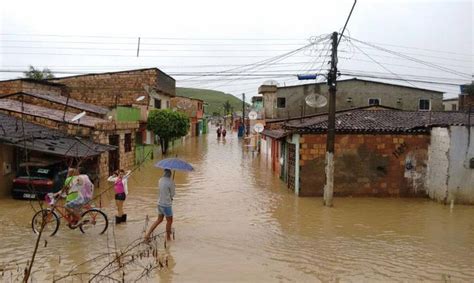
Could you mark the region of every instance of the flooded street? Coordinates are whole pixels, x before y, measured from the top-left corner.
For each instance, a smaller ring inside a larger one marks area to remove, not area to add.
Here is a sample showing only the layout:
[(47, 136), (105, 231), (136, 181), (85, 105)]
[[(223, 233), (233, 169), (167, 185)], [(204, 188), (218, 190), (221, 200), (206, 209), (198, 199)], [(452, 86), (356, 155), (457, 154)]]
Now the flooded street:
[[(176, 173), (177, 190), (174, 205), (176, 238), (167, 249), (161, 248), (168, 258), (168, 268), (152, 271), (150, 276), (140, 281), (185, 282), (277, 282), (281, 281), (313, 282), (422, 281), (474, 281), (474, 206), (455, 206), (451, 213), (449, 207), (428, 200), (418, 199), (335, 198), (333, 208), (323, 207), (321, 198), (297, 198), (268, 168), (267, 164), (256, 155), (242, 149), (242, 145), (235, 135), (228, 135), (225, 142), (219, 141), (212, 135), (192, 138), (171, 150), (170, 156), (177, 156), (190, 162), (195, 168), (194, 173)], [(111, 225), (105, 235), (97, 236), (85, 235), (76, 230), (70, 230), (62, 223), (56, 235), (41, 241), (34, 269), (33, 282), (51, 281), (53, 277), (68, 271), (74, 266), (104, 252), (123, 248), (132, 241), (142, 236), (146, 215), (156, 219), (157, 182), (163, 171), (153, 167), (153, 162), (148, 162), (133, 174), (129, 183), (130, 194), (125, 204), (128, 222), (119, 226)], [(1, 227), (0, 268), (4, 269), (2, 280), (7, 282), (17, 280), (18, 268), (23, 269), (33, 250), (36, 237), (30, 227), (34, 212), (29, 202), (0, 198), (0, 223)], [(110, 192), (102, 203), (110, 221), (114, 218), (115, 206)], [(138, 266), (126, 271), (132, 274), (140, 272)], [(162, 232), (165, 226), (161, 224), (157, 231)], [(82, 269), (93, 268), (85, 264)]]

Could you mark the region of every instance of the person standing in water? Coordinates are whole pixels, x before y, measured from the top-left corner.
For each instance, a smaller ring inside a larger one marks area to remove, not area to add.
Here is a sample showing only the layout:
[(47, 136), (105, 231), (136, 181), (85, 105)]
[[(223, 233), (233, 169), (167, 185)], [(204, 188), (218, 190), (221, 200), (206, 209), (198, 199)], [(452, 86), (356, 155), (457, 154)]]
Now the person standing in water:
[(131, 172), (130, 170), (126, 172), (122, 169), (118, 170), (111, 176), (107, 180), (110, 182), (114, 182), (115, 196), (116, 203), (117, 209), (116, 224), (123, 223), (121, 222), (126, 222), (127, 218), (127, 214), (124, 214), (123, 208), (124, 202), (128, 193), (128, 178)]
[(150, 240), (150, 236), (159, 224), (166, 218), (166, 230), (167, 240), (171, 240), (171, 235), (173, 218), (172, 205), (173, 199), (175, 195), (175, 184), (171, 177), (171, 170), (165, 168), (163, 177), (161, 177), (158, 183), (159, 191), (159, 198), (157, 208), (158, 213), (158, 217), (146, 233), (144, 238), (146, 242)]

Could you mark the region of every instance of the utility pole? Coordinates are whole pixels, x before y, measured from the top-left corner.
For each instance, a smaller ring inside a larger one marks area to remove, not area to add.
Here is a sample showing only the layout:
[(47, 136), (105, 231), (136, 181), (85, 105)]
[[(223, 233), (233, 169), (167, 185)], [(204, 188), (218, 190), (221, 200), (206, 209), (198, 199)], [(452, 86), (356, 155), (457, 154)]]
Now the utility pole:
[(335, 132), (335, 114), (336, 110), (337, 72), (337, 61), (338, 33), (334, 31), (331, 38), (332, 40), (332, 44), (331, 67), (328, 74), (327, 79), (328, 79), (327, 83), (329, 87), (328, 123), (327, 135), (326, 154), (326, 184), (324, 188), (324, 196), (323, 200), (325, 206), (332, 206), (333, 195), (334, 189), (334, 154)]

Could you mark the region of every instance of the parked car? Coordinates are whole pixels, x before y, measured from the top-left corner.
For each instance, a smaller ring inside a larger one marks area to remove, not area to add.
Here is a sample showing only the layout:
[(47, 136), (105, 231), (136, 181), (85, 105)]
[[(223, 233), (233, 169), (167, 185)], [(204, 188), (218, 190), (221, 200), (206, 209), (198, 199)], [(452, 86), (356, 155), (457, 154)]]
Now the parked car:
[(43, 199), (47, 193), (53, 193), (59, 191), (63, 185), (67, 175), (67, 168), (60, 162), (48, 162), (29, 162), (20, 164), (18, 172), (16, 177), (13, 181), (12, 196), (17, 199)]

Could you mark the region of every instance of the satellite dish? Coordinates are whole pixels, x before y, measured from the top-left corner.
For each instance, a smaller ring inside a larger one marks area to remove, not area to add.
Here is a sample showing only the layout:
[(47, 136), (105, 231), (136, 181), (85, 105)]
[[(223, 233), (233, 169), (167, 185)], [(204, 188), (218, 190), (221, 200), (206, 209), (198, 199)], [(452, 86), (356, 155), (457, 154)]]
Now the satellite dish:
[(279, 86), (279, 83), (275, 80), (266, 80), (268, 81), (264, 81), (262, 85), (269, 86)]
[(305, 101), (307, 105), (313, 108), (320, 108), (326, 106), (328, 101), (327, 102), (327, 98), (322, 95), (313, 93), (307, 96), (306, 95)]
[(248, 115), (249, 119), (252, 120), (256, 120), (258, 115), (257, 112), (253, 111), (250, 111)]
[(145, 96), (141, 96), (136, 99), (137, 102), (141, 101), (145, 99)]
[(74, 122), (80, 119), (86, 115), (86, 114), (85, 110), (84, 112), (82, 112), (78, 114), (71, 119), (71, 122)]
[(111, 120), (112, 120), (113, 116), (108, 116), (108, 119)]
[(254, 128), (255, 132), (260, 133), (264, 130), (264, 125), (260, 123), (256, 123), (254, 126)]

